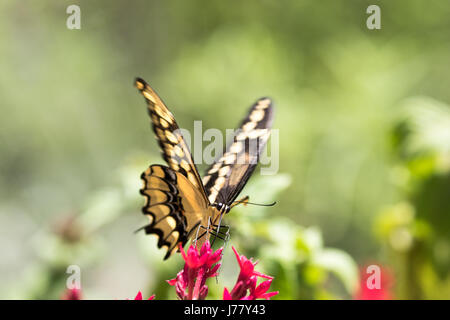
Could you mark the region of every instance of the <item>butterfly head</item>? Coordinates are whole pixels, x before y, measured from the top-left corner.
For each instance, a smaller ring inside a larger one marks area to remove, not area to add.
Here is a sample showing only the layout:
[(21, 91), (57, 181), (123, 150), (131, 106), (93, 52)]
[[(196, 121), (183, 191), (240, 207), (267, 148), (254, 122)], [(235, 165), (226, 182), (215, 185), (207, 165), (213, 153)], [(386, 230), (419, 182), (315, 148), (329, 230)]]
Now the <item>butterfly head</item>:
[(221, 214), (228, 213), (231, 209), (232, 208), (228, 205), (223, 203), (218, 202), (214, 202), (216, 203), (211, 204), (211, 206), (217, 209)]

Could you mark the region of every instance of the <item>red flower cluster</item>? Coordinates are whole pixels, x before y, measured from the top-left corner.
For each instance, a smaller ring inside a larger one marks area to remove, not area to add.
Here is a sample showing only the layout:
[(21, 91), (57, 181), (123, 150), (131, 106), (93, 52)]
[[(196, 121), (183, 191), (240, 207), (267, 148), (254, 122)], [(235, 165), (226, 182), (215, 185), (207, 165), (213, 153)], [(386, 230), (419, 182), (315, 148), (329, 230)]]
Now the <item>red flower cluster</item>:
[[(250, 259), (246, 258), (243, 254), (241, 257), (233, 246), (232, 248), (238, 261), (240, 269), (240, 273), (236, 283), (231, 292), (231, 294), (225, 286), (223, 297), (224, 300), (255, 300), (260, 298), (267, 299), (279, 293), (277, 292), (279, 291), (267, 293), (273, 279), (272, 277), (265, 275), (254, 270), (254, 268), (257, 262), (253, 263)], [(257, 277), (268, 279), (257, 285)], [(248, 295), (245, 294), (249, 291)]]
[[(191, 245), (186, 254), (180, 246), (180, 250), (185, 261), (184, 269), (178, 273), (176, 278), (168, 281), (170, 285), (175, 286), (178, 298), (184, 300), (203, 300), (207, 296), (208, 288), (205, 283), (208, 278), (216, 276), (220, 265), (219, 261), (222, 253), (223, 247), (214, 252), (211, 248), (209, 241), (206, 241), (198, 252), (195, 246)], [(260, 298), (268, 299), (279, 292), (267, 292), (271, 284), (273, 277), (265, 275), (254, 270), (256, 264), (244, 256), (240, 256), (234, 247), (232, 247), (238, 261), (240, 268), (240, 273), (236, 283), (230, 294), (227, 288), (224, 288), (223, 300), (254, 300)], [(257, 286), (257, 277), (268, 279)]]
[[(81, 290), (79, 289), (69, 289), (62, 295), (61, 299), (64, 300), (81, 300)], [(139, 291), (134, 299), (135, 300), (143, 300), (142, 294), (141, 291)], [(153, 300), (155, 297), (155, 295), (151, 295), (148, 300)]]
[(216, 276), (220, 265), (219, 261), (222, 253), (223, 247), (214, 252), (211, 248), (209, 241), (206, 241), (202, 246), (199, 253), (193, 245), (190, 246), (186, 254), (180, 244), (180, 250), (185, 263), (183, 270), (178, 273), (176, 278), (167, 281), (170, 285), (175, 286), (178, 298), (182, 300), (204, 300), (208, 292), (208, 288), (205, 283), (208, 278)]
[[(223, 248), (213, 251), (208, 240), (204, 242), (199, 252), (194, 245), (190, 246), (186, 254), (180, 244), (180, 250), (185, 263), (184, 268), (177, 274), (176, 278), (167, 281), (170, 285), (175, 286), (177, 297), (182, 300), (204, 300), (208, 293), (208, 288), (206, 284), (206, 279), (216, 276), (221, 264), (219, 262), (222, 255)], [(244, 256), (240, 256), (234, 247), (232, 247), (239, 264), (240, 272), (236, 283), (230, 293), (227, 288), (224, 287), (223, 300), (245, 300), (268, 299), (279, 292), (266, 292), (269, 290), (273, 277), (255, 271), (256, 263)], [(81, 300), (81, 291), (77, 289), (66, 290), (61, 299), (70, 300)], [(134, 300), (143, 300), (142, 294), (139, 290)], [(257, 286), (258, 277), (266, 279)], [(152, 295), (148, 300), (153, 300), (156, 295)]]

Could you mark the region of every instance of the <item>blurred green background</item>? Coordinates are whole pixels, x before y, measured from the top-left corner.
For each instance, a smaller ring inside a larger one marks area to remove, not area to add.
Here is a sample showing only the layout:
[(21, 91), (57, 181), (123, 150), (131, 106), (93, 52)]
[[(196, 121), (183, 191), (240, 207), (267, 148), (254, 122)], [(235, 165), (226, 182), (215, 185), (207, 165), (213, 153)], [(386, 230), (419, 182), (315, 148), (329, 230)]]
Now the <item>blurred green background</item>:
[[(450, 41), (450, 3), (443, 1), (252, 1), (238, 2), (214, 1), (23, 1), (3, 0), (0, 5), (0, 299), (58, 299), (64, 291), (67, 265), (80, 265), (84, 299), (130, 299), (141, 289), (145, 298), (156, 292), (156, 299), (175, 298), (174, 290), (164, 280), (173, 278), (183, 265), (180, 255), (162, 263), (163, 252), (156, 249), (156, 239), (132, 232), (148, 221), (139, 211), (144, 199), (138, 194), (140, 173), (151, 163), (163, 163), (149, 126), (143, 99), (132, 85), (137, 75), (149, 82), (164, 99), (182, 128), (192, 129), (194, 120), (203, 120), (203, 128), (234, 128), (257, 97), (270, 96), (276, 101), (275, 128), (280, 128), (279, 175), (260, 177), (258, 169), (243, 192), (258, 202), (278, 201), (276, 207), (239, 207), (226, 217), (231, 227), (231, 243), (242, 253), (260, 260), (257, 269), (275, 277), (271, 290), (280, 290), (279, 299), (352, 299), (361, 297), (361, 274), (367, 264), (379, 264), (389, 275), (390, 283), (384, 288), (396, 299), (450, 299)], [(224, 285), (231, 289), (239, 271), (229, 246), (218, 285), (211, 279), (209, 298), (220, 298)], [(81, 30), (66, 29), (66, 8), (73, 3), (81, 7)], [(372, 4), (380, 5), (382, 30), (367, 30), (367, 7)]]

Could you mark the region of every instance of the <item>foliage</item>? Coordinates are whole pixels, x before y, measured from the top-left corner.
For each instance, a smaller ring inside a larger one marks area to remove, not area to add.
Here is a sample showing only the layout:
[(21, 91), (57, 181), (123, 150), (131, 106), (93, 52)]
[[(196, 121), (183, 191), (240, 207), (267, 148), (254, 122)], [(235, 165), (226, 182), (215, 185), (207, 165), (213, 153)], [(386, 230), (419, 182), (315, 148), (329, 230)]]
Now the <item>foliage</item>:
[(375, 231), (385, 247), (395, 266), (399, 285), (397, 289), (399, 297), (413, 299), (431, 298), (436, 299), (448, 298), (450, 278), (449, 238), (450, 220), (442, 214), (450, 214), (450, 199), (448, 195), (450, 188), (450, 108), (444, 104), (429, 98), (417, 97), (404, 102), (398, 122), (394, 128), (391, 137), (393, 149), (393, 176), (398, 187), (403, 196), (400, 201), (382, 210), (378, 216), (375, 225)]

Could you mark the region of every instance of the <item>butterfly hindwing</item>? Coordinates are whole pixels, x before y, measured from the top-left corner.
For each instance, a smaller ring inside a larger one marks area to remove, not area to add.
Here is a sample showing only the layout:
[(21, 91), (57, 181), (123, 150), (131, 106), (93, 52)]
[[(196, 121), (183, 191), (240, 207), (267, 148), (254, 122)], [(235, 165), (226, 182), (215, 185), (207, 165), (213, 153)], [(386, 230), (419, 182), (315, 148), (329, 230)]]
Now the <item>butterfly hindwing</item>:
[(158, 238), (158, 248), (166, 246), (168, 250), (164, 259), (167, 259), (177, 248), (177, 244), (180, 243), (184, 246), (200, 224), (204, 222), (205, 218), (203, 214), (207, 211), (208, 205), (200, 193), (184, 175), (165, 166), (159, 165), (151, 165), (141, 176), (144, 185), (140, 191), (145, 198), (145, 203), (142, 209), (143, 213), (149, 217), (150, 223), (144, 227), (147, 234), (155, 234)]
[(149, 115), (151, 119), (153, 129), (155, 133), (164, 159), (168, 163), (169, 167), (185, 176), (193, 185), (204, 192), (200, 176), (192, 158), (190, 151), (172, 114), (168, 109), (160, 98), (156, 93), (144, 80), (137, 78), (135, 81), (135, 85), (144, 97), (147, 103)]
[(261, 98), (252, 105), (248, 114), (234, 134), (232, 143), (228, 145), (225, 151), (219, 159), (211, 166), (207, 170), (203, 180), (204, 187), (210, 203), (219, 202), (229, 205), (234, 201), (250, 177), (258, 162), (261, 153), (270, 135), (270, 130), (273, 119), (273, 110), (271, 98)]

